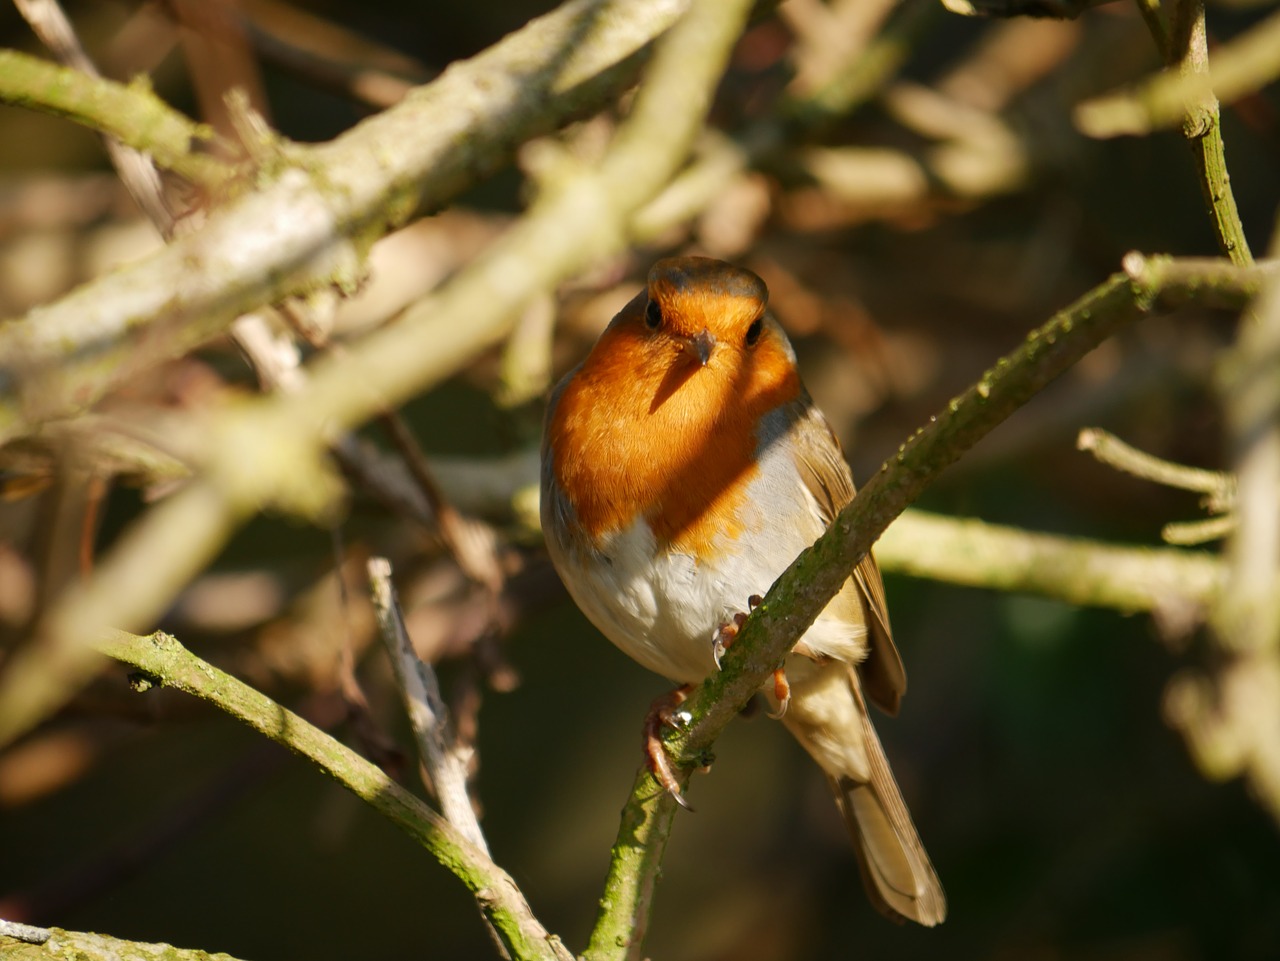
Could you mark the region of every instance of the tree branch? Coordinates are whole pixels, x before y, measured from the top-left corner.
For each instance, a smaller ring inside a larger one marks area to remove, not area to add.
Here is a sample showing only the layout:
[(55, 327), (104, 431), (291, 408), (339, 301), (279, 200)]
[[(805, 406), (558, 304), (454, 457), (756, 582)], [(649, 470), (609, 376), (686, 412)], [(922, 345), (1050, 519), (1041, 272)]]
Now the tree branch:
[[(1147, 133), (1157, 125), (1155, 110), (1170, 111), (1169, 125), (1179, 121), (1193, 159), (1203, 198), (1220, 250), (1238, 266), (1247, 266), (1253, 262), (1226, 166), (1226, 153), (1222, 137), (1222, 115), (1215, 91), (1219, 70), (1208, 63), (1208, 39), (1204, 23), (1204, 0), (1170, 0), (1175, 15), (1169, 24), (1157, 0), (1138, 0), (1138, 7), (1168, 69), (1143, 83), (1136, 92), (1097, 97), (1075, 107), (1075, 126), (1092, 137), (1113, 137), (1121, 133)], [(1242, 52), (1222, 45), (1213, 56), (1215, 63), (1232, 63)], [(1280, 49), (1280, 18), (1276, 19), (1274, 35), (1265, 40), (1272, 50)], [(1280, 56), (1273, 56), (1275, 69), (1280, 70)]]
[[(331, 283), (354, 285), (366, 245), (422, 208), (436, 209), (478, 180), (509, 163), (517, 145), (598, 108), (634, 79), (647, 44), (675, 21), (688, 0), (660, 0), (642, 5), (614, 0), (572, 0), (467, 61), (455, 63), (440, 78), (326, 145), (281, 147), (280, 172), (267, 185), (214, 213), (204, 227), (137, 263), (97, 279), (56, 302), (0, 326), (0, 442), (30, 430), (44, 420), (79, 412), (137, 371), (181, 354), (224, 330), (235, 317), (265, 303)], [(589, 207), (576, 215), (591, 218)]]
[[(684, 726), (665, 737), (667, 748), (680, 765), (683, 783), (691, 768), (707, 764), (714, 739), (755, 694), (838, 590), (881, 533), (941, 472), (1027, 400), (1117, 330), (1140, 316), (1192, 302), (1240, 309), (1278, 267), (1237, 268), (1225, 261), (1176, 260), (1130, 253), (1124, 260), (1124, 272), (1113, 276), (1031, 334), (1017, 351), (1001, 359), (974, 385), (913, 435), (864, 487), (815, 544), (800, 555), (772, 587), (748, 619), (722, 663), (722, 670), (699, 685), (680, 713)], [(633, 784), (614, 846), (604, 897), (586, 957), (593, 960), (619, 956), (619, 932), (644, 928), (663, 847), (668, 837), (676, 805), (642, 765)]]
[(102, 653), (138, 669), (150, 680), (204, 699), (260, 733), (310, 761), (426, 848), (474, 894), (513, 957), (569, 961), (571, 955), (536, 919), (514, 881), (443, 818), (369, 762), (299, 716), (186, 650), (177, 640), (161, 631), (144, 638), (119, 631), (98, 637), (97, 646)]
[[(1280, 282), (1272, 276), (1241, 321), (1236, 342), (1222, 369), (1220, 389), (1229, 429), (1237, 485), (1236, 524), (1225, 548), (1228, 576), (1211, 619), (1222, 656), (1210, 673), (1186, 672), (1170, 681), (1165, 700), (1166, 718), (1183, 733), (1200, 769), (1208, 776), (1220, 779), (1243, 775), (1274, 820), (1280, 821), (1280, 496), (1280, 392), (1275, 375), (1280, 349)], [(1280, 256), (1280, 224), (1276, 223), (1268, 253)]]
[(1044, 534), (973, 520), (944, 517), (913, 509), (896, 518), (876, 544), (876, 557), (883, 570), (973, 587), (1031, 593), (1077, 605), (1114, 608), (1126, 611), (1160, 611), (1177, 607), (1205, 611), (1217, 600), (1224, 578), (1224, 566), (1215, 554), (1156, 547), (1121, 546), (1085, 539)]
[(142, 83), (123, 85), (13, 50), (0, 50), (0, 102), (62, 117), (112, 137), (133, 148), (150, 155), (155, 163), (202, 187), (213, 188), (226, 182), (233, 169), (208, 151), (217, 143), (213, 129), (194, 122), (167, 104)]
[(1230, 473), (1186, 466), (1159, 458), (1130, 446), (1113, 435), (1098, 428), (1087, 428), (1080, 431), (1077, 441), (1077, 449), (1090, 452), (1100, 462), (1140, 478), (1174, 488), (1206, 494), (1206, 504), (1217, 514), (1231, 509), (1235, 500), (1235, 480)]
[(0, 921), (0, 956), (11, 961), (237, 961), (231, 956), (221, 952), (213, 953), (197, 949), (181, 949), (168, 944), (131, 941), (95, 933), (67, 931), (60, 928), (43, 928)]
[(1166, 71), (1149, 78), (1130, 90), (1103, 95), (1080, 103), (1075, 110), (1077, 126), (1088, 135), (1101, 138), (1147, 133), (1159, 129), (1172, 127), (1183, 122), (1187, 102), (1208, 93), (1229, 103), (1260, 89), (1280, 75), (1280, 13), (1272, 15), (1241, 35), (1215, 47), (1213, 63), (1208, 70), (1183, 73)]
[[(1219, 102), (1211, 87), (1204, 87), (1189, 94), (1184, 105), (1182, 132), (1192, 155), (1206, 208), (1212, 220), (1218, 244), (1223, 253), (1239, 266), (1248, 266), (1253, 260), (1239, 215), (1226, 165)], [(1203, 0), (1170, 0), (1177, 4), (1170, 53), (1181, 77), (1209, 78), (1208, 44)]]

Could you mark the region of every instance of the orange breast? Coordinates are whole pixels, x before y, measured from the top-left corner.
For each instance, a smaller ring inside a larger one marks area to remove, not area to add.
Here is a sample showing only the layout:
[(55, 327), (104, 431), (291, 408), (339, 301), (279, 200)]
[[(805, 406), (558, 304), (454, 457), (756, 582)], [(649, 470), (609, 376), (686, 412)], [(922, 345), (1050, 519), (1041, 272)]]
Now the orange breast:
[(757, 426), (763, 414), (798, 397), (800, 387), (795, 369), (781, 348), (771, 345), (750, 353), (729, 347), (705, 369), (668, 351), (656, 351), (643, 331), (622, 325), (607, 331), (575, 377), (564, 387), (548, 428), (555, 476), (586, 532), (594, 539), (630, 526), (639, 516), (645, 518), (661, 545), (698, 557), (706, 557), (718, 534), (734, 538), (743, 532), (746, 490), (756, 471)]

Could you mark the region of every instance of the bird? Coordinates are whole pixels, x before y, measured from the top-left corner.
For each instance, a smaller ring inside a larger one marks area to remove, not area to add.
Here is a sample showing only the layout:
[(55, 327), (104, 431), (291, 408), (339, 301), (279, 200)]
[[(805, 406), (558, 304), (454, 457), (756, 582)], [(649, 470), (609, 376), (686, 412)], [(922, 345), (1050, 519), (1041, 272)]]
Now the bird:
[[(549, 555), (571, 597), (600, 632), (636, 662), (688, 690), (719, 668), (719, 655), (762, 594), (800, 552), (818, 538), (856, 492), (839, 441), (801, 382), (793, 346), (769, 308), (765, 282), (748, 269), (706, 257), (676, 256), (654, 262), (644, 287), (610, 322), (588, 354), (551, 391), (543, 426), (540, 516)], [(882, 581), (874, 556), (867, 554), (762, 690), (787, 729), (825, 772), (850, 833), (869, 900), (886, 917), (934, 926), (946, 918), (945, 895), (904, 802), (868, 713), (868, 702), (895, 715), (906, 686), (905, 671), (890, 630)], [(661, 755), (661, 740), (646, 740), (655, 776), (681, 799)]]

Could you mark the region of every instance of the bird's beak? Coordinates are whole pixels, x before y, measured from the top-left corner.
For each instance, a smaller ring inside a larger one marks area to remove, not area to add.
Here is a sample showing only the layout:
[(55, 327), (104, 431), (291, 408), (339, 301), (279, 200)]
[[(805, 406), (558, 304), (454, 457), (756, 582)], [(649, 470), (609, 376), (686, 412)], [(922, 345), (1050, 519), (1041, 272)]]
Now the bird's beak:
[(705, 367), (709, 361), (713, 350), (717, 343), (716, 337), (705, 328), (695, 336), (681, 339), (681, 345), (684, 350), (697, 360), (700, 366)]

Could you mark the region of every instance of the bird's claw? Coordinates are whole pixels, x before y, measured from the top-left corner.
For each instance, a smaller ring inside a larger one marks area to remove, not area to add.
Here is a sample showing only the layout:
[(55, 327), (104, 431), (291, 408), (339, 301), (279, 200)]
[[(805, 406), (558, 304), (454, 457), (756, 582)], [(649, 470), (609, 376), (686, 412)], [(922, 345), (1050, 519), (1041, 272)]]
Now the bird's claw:
[(692, 685), (683, 685), (654, 700), (646, 717), (644, 728), (644, 751), (651, 772), (662, 788), (667, 791), (679, 805), (689, 811), (693, 810), (681, 792), (678, 780), (661, 738), (662, 728), (682, 726), (686, 723), (686, 716), (675, 711), (683, 703), (692, 689)]
[[(713, 634), (712, 643), (712, 656), (717, 670), (721, 669), (721, 659), (748, 618), (748, 613), (739, 612), (734, 614), (730, 621), (720, 625)], [(757, 594), (753, 594), (748, 599), (748, 610), (752, 611), (763, 602), (763, 598)]]
[(748, 615), (743, 613), (738, 613), (733, 616), (732, 620), (719, 626), (713, 634), (712, 645), (712, 657), (718, 671), (721, 667), (721, 659), (738, 634)]
[(774, 695), (779, 704), (777, 712), (769, 712), (768, 716), (773, 719), (781, 719), (786, 713), (791, 698), (790, 685), (786, 677), (785, 667), (779, 667), (773, 672)]

